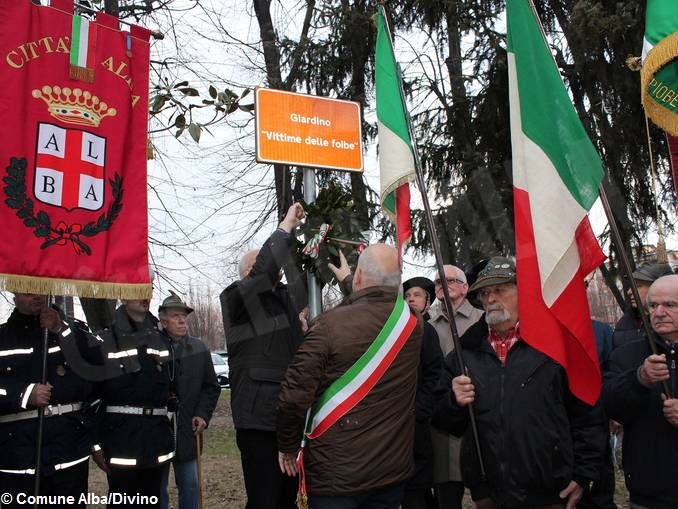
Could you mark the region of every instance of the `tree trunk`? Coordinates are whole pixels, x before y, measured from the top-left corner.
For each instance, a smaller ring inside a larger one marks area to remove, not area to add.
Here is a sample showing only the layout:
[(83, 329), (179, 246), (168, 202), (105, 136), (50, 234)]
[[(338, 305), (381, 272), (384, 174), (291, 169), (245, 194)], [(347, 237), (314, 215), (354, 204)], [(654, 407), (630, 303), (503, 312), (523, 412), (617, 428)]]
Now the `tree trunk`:
[[(349, 34), (352, 68), (352, 72), (348, 98), (361, 104), (361, 110), (366, 98), (365, 85), (366, 68), (371, 50), (370, 44), (371, 38), (364, 36), (373, 32), (371, 25), (371, 20), (366, 10), (365, 1), (357, 0), (354, 5), (353, 23), (351, 23), (351, 33)], [(368, 229), (370, 225), (369, 210), (367, 199), (367, 191), (362, 173), (350, 172), (351, 190), (355, 205), (356, 215), (364, 229)]]
[[(268, 86), (275, 89), (284, 89), (284, 84), (281, 76), (280, 55), (277, 39), (270, 12), (271, 0), (254, 0), (253, 5), (260, 29)], [(292, 192), (289, 166), (276, 164), (273, 165), (276, 194), (278, 218), (282, 219), (291, 204)]]
[(464, 139), (458, 139), (462, 150), (466, 149), (472, 135), (471, 122), (471, 117), (463, 73), (461, 47), (461, 34), (458, 10), (458, 2), (454, 0), (449, 2), (446, 14), (446, 20), (448, 47), (449, 54), (445, 61), (449, 76), (452, 95), (452, 114), (448, 119), (448, 126), (455, 126), (456, 139), (462, 134)]
[(119, 0), (105, 0), (104, 3), (104, 11), (109, 14), (118, 17), (119, 15)]

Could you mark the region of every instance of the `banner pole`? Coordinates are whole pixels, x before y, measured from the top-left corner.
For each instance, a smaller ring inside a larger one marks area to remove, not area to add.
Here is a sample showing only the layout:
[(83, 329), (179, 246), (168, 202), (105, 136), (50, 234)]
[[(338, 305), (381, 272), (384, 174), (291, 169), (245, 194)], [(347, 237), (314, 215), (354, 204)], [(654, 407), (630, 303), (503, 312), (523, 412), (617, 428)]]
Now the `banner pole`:
[[(634, 279), (629, 257), (623, 247), (620, 233), (605, 191), (601, 183), (599, 187), (599, 193), (604, 210), (610, 226), (611, 236), (613, 242), (617, 249), (617, 253), (620, 259), (623, 275), (627, 280), (640, 317), (642, 322), (645, 337), (653, 355), (657, 355), (658, 351), (653, 339), (653, 332), (645, 309), (644, 304), (641, 300), (636, 283)], [(666, 380), (662, 382), (663, 393), (670, 398), (672, 397), (670, 388)]]
[[(36, 447), (34, 495), (37, 497), (39, 495), (40, 487), (41, 465), (41, 459), (43, 440), (44, 419), (45, 407), (41, 406), (38, 410), (38, 426)], [(47, 381), (47, 365), (48, 347), (49, 331), (47, 327), (43, 327), (43, 333), (42, 356), (42, 365), (41, 384), (45, 385)], [(52, 298), (51, 294), (46, 297), (46, 304), (48, 308), (52, 305)], [(38, 506), (37, 501), (34, 506), (37, 509)]]
[[(454, 346), (454, 351), (461, 371), (466, 372), (461, 346), (454, 316), (454, 310), (447, 286), (441, 249), (428, 196), (426, 183), (424, 179), (414, 131), (408, 109), (404, 106), (406, 102), (402, 85), (403, 81), (400, 66), (395, 62), (398, 75), (398, 86), (410, 136), (415, 166), (416, 183), (421, 195), (425, 210), (426, 224), (428, 228), (433, 252), (435, 257), (438, 276), (443, 290), (443, 299)], [(482, 479), (486, 480), (486, 472), (481, 450), (473, 403), (468, 405), (471, 427), (480, 468)], [(389, 39), (393, 41), (384, 6), (379, 4)]]

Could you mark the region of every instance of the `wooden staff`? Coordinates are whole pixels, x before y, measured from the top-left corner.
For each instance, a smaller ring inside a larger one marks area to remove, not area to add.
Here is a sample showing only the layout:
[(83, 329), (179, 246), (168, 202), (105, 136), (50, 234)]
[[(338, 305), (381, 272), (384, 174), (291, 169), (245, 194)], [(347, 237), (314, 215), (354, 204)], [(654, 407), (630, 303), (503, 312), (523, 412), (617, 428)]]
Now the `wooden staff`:
[(203, 509), (203, 500), (202, 479), (201, 456), (201, 436), (202, 432), (198, 432), (195, 436), (196, 440), (196, 455), (197, 467), (198, 489), (198, 505), (199, 509)]

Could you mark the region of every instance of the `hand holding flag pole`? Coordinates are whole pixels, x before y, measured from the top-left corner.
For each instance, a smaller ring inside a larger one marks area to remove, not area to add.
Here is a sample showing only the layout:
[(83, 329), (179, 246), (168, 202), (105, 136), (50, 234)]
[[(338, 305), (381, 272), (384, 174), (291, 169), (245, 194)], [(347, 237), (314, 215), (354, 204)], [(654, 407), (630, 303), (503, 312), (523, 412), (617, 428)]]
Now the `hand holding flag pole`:
[[(391, 118), (387, 119), (395, 124), (404, 122), (409, 138), (417, 186), (420, 191), (425, 210), (426, 220), (436, 261), (438, 276), (441, 281), (445, 280), (442, 254), (428, 197), (427, 188), (425, 183), (410, 117), (406, 107), (404, 93), (402, 87), (402, 77), (393, 52), (391, 35), (383, 5), (379, 5), (377, 13), (377, 25), (378, 31), (377, 38), (375, 79), (377, 91), (377, 105), (379, 117), (380, 98), (385, 97), (392, 100), (396, 94), (399, 98), (399, 105), (393, 103), (388, 106), (398, 106), (399, 111), (392, 111), (397, 108), (390, 108), (393, 117), (397, 115), (401, 118)], [(447, 314), (455, 352), (460, 369), (465, 370), (459, 337), (454, 318), (454, 310), (447, 285), (442, 285), (444, 296), (443, 300)], [(483, 462), (473, 404), (468, 404), (470, 421), (480, 468), (482, 479), (486, 478), (485, 466)], [(379, 133), (380, 139), (380, 144), (385, 140), (381, 138), (384, 132), (390, 132), (389, 126), (382, 127), (383, 122), (381, 117)], [(397, 92), (391, 89), (397, 86)]]

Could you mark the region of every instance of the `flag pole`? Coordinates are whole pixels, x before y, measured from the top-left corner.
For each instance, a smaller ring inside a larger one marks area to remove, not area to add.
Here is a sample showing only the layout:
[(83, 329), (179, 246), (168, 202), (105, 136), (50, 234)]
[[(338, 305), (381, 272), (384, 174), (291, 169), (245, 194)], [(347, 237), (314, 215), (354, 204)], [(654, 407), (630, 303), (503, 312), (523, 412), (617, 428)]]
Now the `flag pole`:
[[(460, 344), (459, 336), (454, 317), (454, 310), (447, 285), (444, 270), (442, 254), (424, 179), (421, 164), (411, 120), (408, 110), (405, 106), (405, 97), (402, 84), (402, 75), (399, 66), (396, 62), (398, 88), (400, 94), (412, 146), (417, 187), (419, 188), (425, 211), (426, 221), (436, 262), (437, 273), (443, 290), (443, 299), (454, 346), (454, 351), (461, 370), (466, 371)], [(471, 427), (480, 468), (482, 479), (486, 480), (486, 472), (482, 456), (473, 403), (468, 405)], [(389, 40), (393, 41), (384, 6), (380, 4), (379, 8), (383, 17)]]
[[(632, 276), (633, 271), (630, 263), (630, 259), (623, 246), (619, 229), (615, 219), (604, 188), (601, 182), (599, 186), (599, 195), (610, 226), (611, 237), (621, 262), (621, 266), (624, 277), (627, 279), (641, 319), (645, 336), (651, 350), (654, 355), (658, 354), (657, 348), (652, 339), (653, 332), (641, 300), (636, 283)], [(533, 0), (527, 0), (533, 12), (535, 19), (545, 41), (547, 41), (546, 34), (535, 6)], [(663, 390), (667, 397), (671, 397), (671, 392), (667, 382), (663, 380), (662, 384)], [(554, 64), (558, 70), (558, 67), (552, 52), (551, 54)]]
[[(638, 313), (641, 319), (645, 337), (653, 355), (658, 355), (658, 351), (653, 339), (653, 332), (646, 312), (638, 291), (637, 285), (634, 279), (629, 257), (623, 247), (620, 233), (605, 191), (601, 183), (599, 187), (599, 193), (603, 207), (609, 223), (612, 240), (617, 249), (617, 253), (620, 259), (624, 277), (627, 278)], [(665, 379), (662, 383), (663, 393), (671, 399), (672, 395), (669, 385)]]

